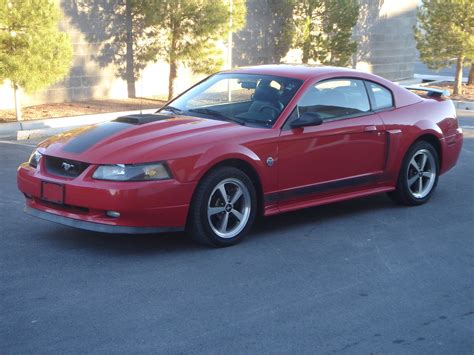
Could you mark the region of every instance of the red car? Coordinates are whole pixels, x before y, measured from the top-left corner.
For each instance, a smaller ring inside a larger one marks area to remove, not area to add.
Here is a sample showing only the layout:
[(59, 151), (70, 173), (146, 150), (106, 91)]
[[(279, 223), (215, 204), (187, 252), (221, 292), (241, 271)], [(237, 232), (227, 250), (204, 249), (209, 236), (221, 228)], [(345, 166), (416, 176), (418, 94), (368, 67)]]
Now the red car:
[(185, 230), (199, 242), (215, 246), (227, 246), (237, 243), (249, 231), (257, 215), (267, 216), (317, 205), (385, 192), (397, 202), (407, 205), (424, 204), (433, 193), (440, 176), (455, 165), (460, 153), (463, 137), (452, 102), (443, 98), (440, 91), (427, 90), (427, 97), (422, 97), (378, 76), (344, 68), (270, 65), (238, 69), (215, 74), (200, 82), (160, 109), (157, 113), (119, 117), (111, 122), (76, 129), (44, 141), (18, 169), (18, 186), (26, 198), (26, 212), (37, 217), (75, 227), (94, 231), (116, 233), (149, 233)]

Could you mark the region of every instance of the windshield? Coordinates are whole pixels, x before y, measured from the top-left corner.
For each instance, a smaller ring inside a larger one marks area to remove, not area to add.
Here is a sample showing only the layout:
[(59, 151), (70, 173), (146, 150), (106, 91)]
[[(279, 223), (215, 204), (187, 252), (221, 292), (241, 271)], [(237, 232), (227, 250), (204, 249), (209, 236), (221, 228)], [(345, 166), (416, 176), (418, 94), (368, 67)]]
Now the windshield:
[(176, 114), (190, 115), (233, 122), (244, 125), (253, 125), (271, 127), (283, 110), (302, 84), (301, 80), (276, 76), (252, 74), (222, 73), (212, 76), (203, 82), (194, 87), (159, 110), (159, 112), (166, 111)]

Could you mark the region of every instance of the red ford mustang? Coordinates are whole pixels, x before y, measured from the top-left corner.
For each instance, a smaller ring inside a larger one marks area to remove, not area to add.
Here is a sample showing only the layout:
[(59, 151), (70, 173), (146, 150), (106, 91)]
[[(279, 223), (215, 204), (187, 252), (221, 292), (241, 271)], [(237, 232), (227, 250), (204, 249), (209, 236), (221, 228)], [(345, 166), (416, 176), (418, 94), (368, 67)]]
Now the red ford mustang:
[(197, 241), (214, 246), (227, 246), (237, 243), (249, 230), (258, 214), (266, 216), (298, 209), (378, 193), (386, 192), (397, 202), (407, 205), (418, 205), (426, 202), (433, 193), (440, 175), (452, 168), (459, 157), (463, 138), (452, 102), (443, 98), (440, 91), (430, 90), (425, 98), (377, 76), (342, 68), (271, 65), (231, 70), (210, 76), (167, 104), (156, 113), (120, 117), (110, 122), (77, 129), (43, 141), (18, 171), (18, 186), (26, 197), (26, 212), (43, 219), (93, 231), (117, 233), (151, 233), (186, 229)]

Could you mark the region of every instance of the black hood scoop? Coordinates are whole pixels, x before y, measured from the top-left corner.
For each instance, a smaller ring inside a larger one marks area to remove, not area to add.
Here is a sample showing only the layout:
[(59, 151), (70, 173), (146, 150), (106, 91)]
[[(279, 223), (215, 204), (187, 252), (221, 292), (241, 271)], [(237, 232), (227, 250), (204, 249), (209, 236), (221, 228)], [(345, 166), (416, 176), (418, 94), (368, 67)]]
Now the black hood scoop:
[(116, 122), (127, 123), (135, 125), (140, 125), (148, 123), (167, 119), (176, 117), (173, 115), (158, 114), (156, 113), (154, 114), (136, 114), (123, 116), (119, 117), (112, 121), (112, 122)]
[(139, 125), (167, 119), (176, 117), (172, 115), (154, 114), (135, 114), (133, 115), (121, 116), (114, 120), (89, 127), (78, 135), (72, 138), (63, 148), (64, 151), (74, 153), (81, 153), (88, 149), (99, 142), (123, 130), (130, 128), (130, 125)]

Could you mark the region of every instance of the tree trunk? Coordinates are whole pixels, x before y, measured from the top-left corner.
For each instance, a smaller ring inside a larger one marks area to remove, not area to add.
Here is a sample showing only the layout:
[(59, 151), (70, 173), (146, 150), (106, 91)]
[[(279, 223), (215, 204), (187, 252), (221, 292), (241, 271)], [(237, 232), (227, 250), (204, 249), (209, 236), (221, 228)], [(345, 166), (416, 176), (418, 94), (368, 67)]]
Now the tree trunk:
[(302, 63), (305, 64), (307, 64), (309, 59), (309, 46), (310, 48), (309, 40), (307, 41), (305, 41), (305, 43), (303, 47), (302, 59)]
[(134, 65), (133, 40), (133, 22), (132, 15), (131, 0), (126, 0), (126, 29), (127, 33), (126, 38), (126, 74), (128, 97), (131, 98), (135, 98), (136, 96), (135, 80)]
[(462, 71), (463, 67), (463, 58), (461, 55), (457, 60), (456, 69), (455, 80), (453, 92), (453, 95), (462, 95), (463, 91), (462, 86), (462, 79), (463, 75)]
[(307, 4), (307, 6), (305, 10), (305, 21), (304, 26), (305, 26), (303, 35), (304, 39), (303, 41), (302, 56), (302, 62), (303, 64), (307, 64), (310, 58), (311, 44), (312, 21), (312, 15), (314, 8), (311, 4)]
[(171, 100), (174, 96), (174, 82), (177, 76), (177, 68), (176, 47), (176, 41), (175, 36), (176, 35), (172, 34), (170, 50), (169, 57), (169, 63), (170, 67), (169, 74), (169, 85), (168, 100)]
[(13, 83), (14, 96), (15, 102), (15, 107), (16, 117), (17, 121), (22, 121), (21, 107), (20, 98), (19, 88), (17, 84)]
[(310, 35), (311, 31), (311, 19), (312, 18), (308, 17), (306, 25), (308, 27), (306, 28), (307, 32), (306, 36), (304, 39), (302, 51), (302, 63), (307, 64), (309, 60), (311, 45), (311, 39)]
[(474, 85), (474, 60), (471, 64), (468, 80), (467, 85)]
[(170, 63), (169, 82), (169, 89), (168, 100), (171, 100), (174, 96), (174, 82), (176, 78), (177, 74), (177, 64), (175, 59), (173, 59)]

